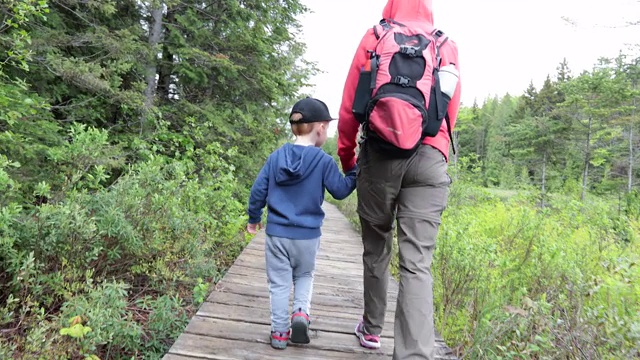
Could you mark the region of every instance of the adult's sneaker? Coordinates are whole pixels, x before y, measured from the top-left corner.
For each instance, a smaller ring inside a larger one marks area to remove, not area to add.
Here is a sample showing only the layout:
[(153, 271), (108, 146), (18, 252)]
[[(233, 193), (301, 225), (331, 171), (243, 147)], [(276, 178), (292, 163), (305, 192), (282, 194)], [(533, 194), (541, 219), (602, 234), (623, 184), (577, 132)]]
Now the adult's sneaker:
[(370, 349), (378, 349), (381, 347), (380, 342), (380, 338), (378, 335), (374, 335), (366, 333), (364, 327), (364, 320), (361, 320), (357, 325), (355, 329), (355, 334), (359, 339), (361, 346)]

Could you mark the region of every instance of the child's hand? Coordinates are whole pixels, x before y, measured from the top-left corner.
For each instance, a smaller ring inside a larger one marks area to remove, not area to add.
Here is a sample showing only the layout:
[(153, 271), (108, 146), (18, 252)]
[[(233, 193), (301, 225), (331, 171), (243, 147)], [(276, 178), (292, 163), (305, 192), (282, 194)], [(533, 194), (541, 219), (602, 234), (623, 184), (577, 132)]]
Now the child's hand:
[(247, 224), (247, 228), (246, 229), (248, 233), (255, 235), (261, 227), (261, 223), (256, 223), (258, 224)]

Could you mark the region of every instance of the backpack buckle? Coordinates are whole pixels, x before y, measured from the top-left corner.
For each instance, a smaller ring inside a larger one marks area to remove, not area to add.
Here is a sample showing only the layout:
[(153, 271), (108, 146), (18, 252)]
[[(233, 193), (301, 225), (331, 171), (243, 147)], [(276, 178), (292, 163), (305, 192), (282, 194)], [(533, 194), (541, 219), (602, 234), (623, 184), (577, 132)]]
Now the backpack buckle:
[(393, 81), (394, 83), (398, 84), (403, 87), (406, 87), (410, 85), (411, 79), (405, 76), (396, 76)]
[(432, 35), (433, 36), (437, 38), (438, 38), (445, 34), (444, 33), (442, 30), (436, 29), (431, 33)]
[(422, 56), (422, 51), (419, 47), (407, 45), (400, 45), (400, 47), (399, 52), (406, 55), (413, 57), (418, 56)]

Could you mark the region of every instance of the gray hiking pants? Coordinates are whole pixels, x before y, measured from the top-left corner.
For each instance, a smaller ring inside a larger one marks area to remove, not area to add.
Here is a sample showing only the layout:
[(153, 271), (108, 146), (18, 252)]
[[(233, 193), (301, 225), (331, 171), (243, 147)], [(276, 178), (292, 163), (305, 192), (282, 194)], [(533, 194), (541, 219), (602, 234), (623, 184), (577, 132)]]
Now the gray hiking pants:
[(316, 265), (316, 257), (320, 243), (320, 238), (305, 240), (295, 240), (267, 235), (265, 249), (266, 269), (270, 295), (272, 331), (288, 332), (290, 323), (289, 301), (292, 283), (294, 288), (293, 312), (300, 310), (310, 315), (310, 304), (312, 296), (315, 265)]
[(399, 267), (400, 279), (395, 318), (394, 336), (395, 344), (393, 360), (434, 359), (435, 334), (433, 315), (433, 297), (431, 267), (434, 248), (442, 214), (446, 206), (451, 180), (447, 173), (447, 164), (443, 155), (433, 147), (424, 144), (410, 159), (388, 159), (366, 147), (366, 141), (358, 159), (359, 173), (357, 185), (358, 209), (362, 228), (364, 277), (364, 326), (367, 333), (378, 335), (382, 332), (387, 304), (387, 288), (390, 275), (389, 270), (392, 248), (394, 222), (397, 222), (397, 234), (399, 249)]

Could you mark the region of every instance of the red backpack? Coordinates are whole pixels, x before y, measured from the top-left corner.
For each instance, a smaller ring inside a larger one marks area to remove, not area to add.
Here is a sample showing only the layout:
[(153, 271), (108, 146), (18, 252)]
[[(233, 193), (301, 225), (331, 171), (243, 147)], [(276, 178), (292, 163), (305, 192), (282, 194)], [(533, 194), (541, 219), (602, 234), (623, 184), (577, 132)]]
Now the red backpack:
[[(450, 72), (453, 67), (454, 78), (447, 76), (448, 83), (446, 88), (449, 94), (443, 93), (440, 82), (440, 48), (448, 39), (441, 30), (424, 31), (424, 24), (408, 23), (401, 24), (392, 20), (382, 20), (379, 25), (374, 26), (374, 33), (378, 41), (374, 50), (370, 51), (371, 69), (363, 68), (360, 75), (353, 107), (353, 114), (363, 126), (363, 135), (370, 144), (380, 152), (396, 157), (409, 157), (416, 151), (425, 137), (433, 137), (437, 135), (444, 118), (446, 120), (450, 138), (452, 137), (447, 110), (449, 101), (457, 83), (457, 74), (454, 65), (448, 65)], [(456, 83), (450, 84), (451, 78)]]

